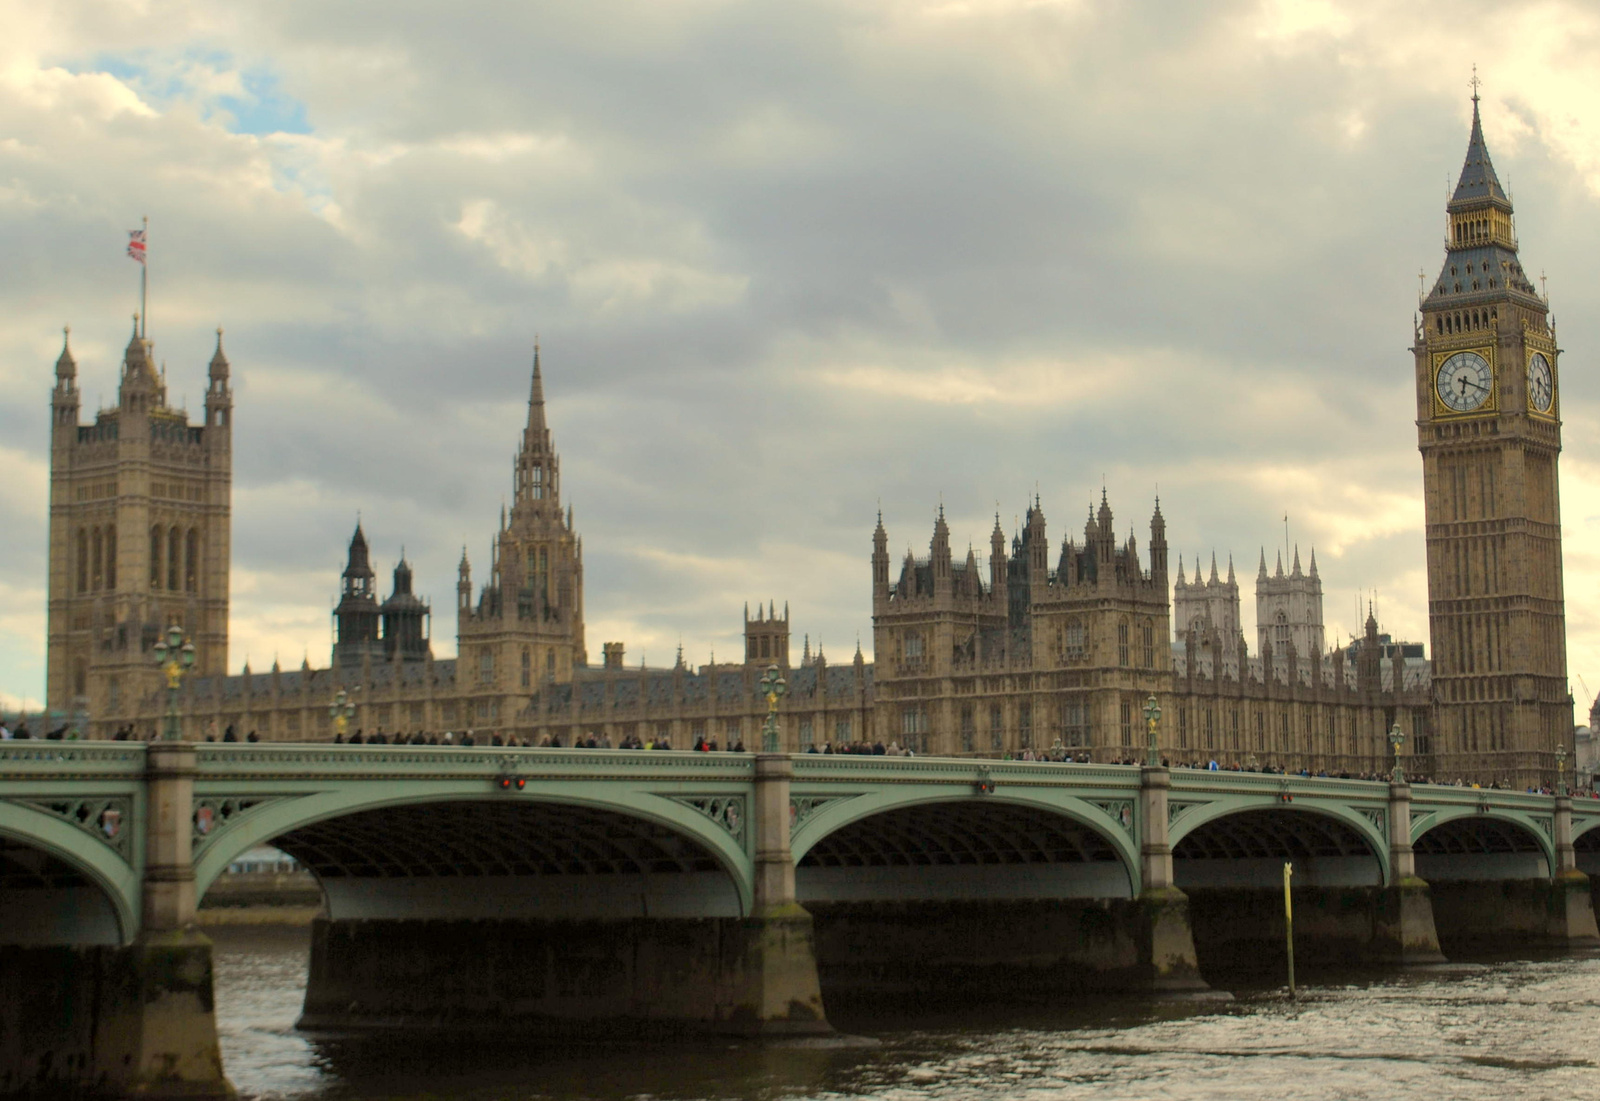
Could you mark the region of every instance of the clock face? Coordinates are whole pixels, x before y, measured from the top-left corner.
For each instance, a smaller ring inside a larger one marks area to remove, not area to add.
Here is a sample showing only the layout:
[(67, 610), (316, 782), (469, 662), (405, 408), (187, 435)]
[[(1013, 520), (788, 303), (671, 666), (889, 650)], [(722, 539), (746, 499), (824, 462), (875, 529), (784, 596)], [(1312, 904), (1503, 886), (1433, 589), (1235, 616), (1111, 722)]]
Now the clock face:
[(1491, 395), (1493, 384), (1492, 370), (1487, 360), (1476, 352), (1464, 351), (1449, 356), (1439, 367), (1436, 386), (1441, 401), (1450, 409), (1457, 412), (1466, 412), (1474, 410), (1485, 404)]
[(1553, 377), (1550, 363), (1543, 353), (1534, 352), (1529, 361), (1527, 371), (1527, 382), (1530, 407), (1542, 413), (1548, 413), (1551, 409), (1553, 397)]

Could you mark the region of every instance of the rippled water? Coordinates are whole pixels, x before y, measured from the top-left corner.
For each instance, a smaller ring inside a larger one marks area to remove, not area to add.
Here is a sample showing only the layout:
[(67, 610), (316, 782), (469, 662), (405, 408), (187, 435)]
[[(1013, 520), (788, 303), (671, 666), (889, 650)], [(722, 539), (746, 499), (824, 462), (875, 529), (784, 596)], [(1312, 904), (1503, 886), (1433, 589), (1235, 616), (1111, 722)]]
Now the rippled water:
[(1272, 991), (1241, 992), (1234, 1002), (1096, 1002), (1062, 1010), (986, 1011), (912, 1019), (833, 1014), (834, 1025), (873, 1042), (631, 1044), (597, 1033), (594, 1045), (518, 1043), (420, 1046), (415, 1042), (313, 1040), (295, 1032), (307, 957), (307, 934), (301, 929), (245, 927), (216, 929), (218, 1018), (229, 1077), (246, 1097), (330, 1101), (522, 1101), (539, 1098), (632, 1099), (813, 1098), (1071, 1098), (1355, 1101), (1368, 1098), (1493, 1099), (1497, 1101), (1600, 1098), (1600, 959), (1562, 959), (1454, 965), (1426, 972), (1311, 984), (1293, 1004)]

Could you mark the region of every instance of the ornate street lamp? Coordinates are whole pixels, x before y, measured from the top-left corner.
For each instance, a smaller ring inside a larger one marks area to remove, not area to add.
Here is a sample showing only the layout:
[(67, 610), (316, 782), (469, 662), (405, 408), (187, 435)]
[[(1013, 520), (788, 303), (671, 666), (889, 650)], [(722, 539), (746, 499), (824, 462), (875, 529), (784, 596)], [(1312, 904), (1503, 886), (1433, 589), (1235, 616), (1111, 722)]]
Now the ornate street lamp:
[(1143, 712), (1147, 725), (1147, 747), (1146, 766), (1151, 767), (1159, 767), (1160, 761), (1158, 743), (1158, 725), (1162, 713), (1156, 694), (1150, 694), (1144, 706)]
[(778, 720), (777, 716), (779, 700), (788, 693), (788, 685), (776, 665), (769, 665), (759, 684), (761, 689), (767, 700), (768, 712), (763, 728), (763, 752), (776, 753), (779, 748)]
[(154, 647), (155, 660), (165, 673), (167, 692), (167, 712), (163, 739), (169, 741), (179, 741), (178, 695), (182, 678), (194, 665), (196, 657), (194, 645), (186, 639), (182, 628), (175, 624), (169, 627), (165, 639), (159, 640)]
[(1570, 794), (1565, 777), (1565, 767), (1567, 756), (1566, 748), (1564, 742), (1557, 746), (1555, 753), (1558, 775), (1556, 794), (1560, 796), (1566, 796)]
[(350, 718), (354, 716), (356, 710), (355, 706), (349, 699), (345, 689), (340, 688), (335, 697), (329, 709), (329, 713), (332, 718), (337, 740), (342, 742)]
[(1391, 746), (1394, 762), (1391, 778), (1393, 782), (1398, 784), (1407, 782), (1400, 758), (1401, 748), (1405, 740), (1405, 735), (1397, 721), (1392, 726), (1388, 734), (1388, 740)]

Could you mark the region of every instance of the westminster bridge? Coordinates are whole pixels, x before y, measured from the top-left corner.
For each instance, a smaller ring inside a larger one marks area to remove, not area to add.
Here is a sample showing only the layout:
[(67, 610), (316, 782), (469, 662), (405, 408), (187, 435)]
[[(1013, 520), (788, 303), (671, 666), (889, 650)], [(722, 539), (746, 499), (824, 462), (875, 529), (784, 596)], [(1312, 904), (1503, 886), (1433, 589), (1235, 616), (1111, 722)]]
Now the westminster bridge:
[(828, 1032), (824, 998), (915, 996), (1046, 998), (1098, 990), (1198, 991), (1216, 967), (1283, 954), (1282, 865), (1292, 862), (1297, 955), (1349, 962), (1420, 965), (1476, 944), (1566, 950), (1599, 944), (1587, 875), (1600, 871), (1600, 801), (1444, 786), (1152, 767), (930, 758), (555, 749), (35, 742), (0, 742), (0, 1096), (68, 1085), (116, 1096), (226, 1096), (213, 1016), (210, 945), (194, 928), (196, 903), (235, 857), (266, 842), (285, 850), (318, 876), (326, 910), (314, 925), (303, 1028), (618, 1029), (789, 1035)]

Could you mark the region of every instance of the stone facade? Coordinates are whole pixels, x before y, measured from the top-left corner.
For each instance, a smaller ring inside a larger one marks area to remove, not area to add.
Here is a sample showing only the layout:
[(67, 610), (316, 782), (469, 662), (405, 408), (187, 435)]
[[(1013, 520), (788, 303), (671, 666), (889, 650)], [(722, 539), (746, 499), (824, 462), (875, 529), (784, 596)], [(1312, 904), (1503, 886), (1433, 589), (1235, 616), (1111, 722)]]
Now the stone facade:
[(219, 339), (208, 369), (203, 424), (191, 425), (187, 413), (168, 405), (165, 373), (156, 369), (152, 345), (136, 327), (124, 354), (116, 407), (98, 411), (92, 424), (81, 424), (76, 361), (66, 343), (56, 364), (52, 406), (46, 703), (53, 725), (83, 717), (133, 713), (160, 681), (149, 650), (172, 623), (184, 628), (196, 646), (196, 673), (222, 675), (227, 663), (230, 543), (232, 399), (229, 364)]
[[(577, 740), (755, 743), (767, 707), (757, 681), (770, 663), (791, 680), (781, 723), (785, 747), (870, 740), (937, 754), (1020, 754), (1058, 749), (1103, 760), (1144, 756), (1144, 703), (1154, 695), (1164, 712), (1159, 752), (1170, 759), (1372, 774), (1390, 767), (1389, 730), (1400, 727), (1413, 772), (1521, 785), (1553, 779), (1555, 745), (1570, 744), (1556, 475), (1555, 343), (1545, 307), (1517, 264), (1508, 202), (1495, 179), (1475, 113), (1467, 163), (1450, 209), (1450, 253), (1415, 331), (1419, 437), (1424, 462), (1431, 620), (1438, 669), (1388, 644), (1373, 617), (1349, 650), (1327, 650), (1317, 560), (1269, 575), (1263, 551), (1257, 581), (1256, 656), (1251, 655), (1235, 572), (1169, 576), (1165, 523), (1157, 501), (1143, 558), (1134, 533), (1118, 536), (1105, 492), (1081, 530), (1052, 553), (1038, 496), (1009, 542), (996, 517), (987, 557), (956, 559), (941, 507), (924, 558), (908, 551), (894, 576), (881, 516), (872, 538), (871, 583), (875, 661), (830, 665), (819, 649), (791, 668), (789, 608), (745, 609), (742, 662), (628, 670), (621, 642), (605, 642), (601, 666), (589, 666), (584, 632), (582, 542), (562, 493), (537, 347), (509, 514), (503, 509), (480, 588), (463, 549), (457, 591), (458, 659), (433, 660), (425, 605), (410, 593), (410, 567), (401, 561), (391, 597), (380, 606), (364, 533), (358, 527), (344, 578), (332, 668), (225, 676), (229, 398), (227, 359), (213, 357), (205, 426), (191, 427), (167, 406), (142, 336), (129, 343), (120, 406), (79, 427), (74, 362), (65, 350), (57, 367), (52, 511), (51, 706), (86, 709), (90, 731), (103, 735), (128, 722), (149, 733), (165, 707), (147, 652), (160, 625), (175, 620), (195, 634), (201, 663), (183, 689), (184, 733), (197, 739), (227, 730), (271, 740), (329, 737), (328, 703), (343, 688), (357, 709), (352, 724), (367, 731), (470, 731), (570, 745)], [(1483, 363), (1486, 400), (1467, 399), (1470, 361)]]
[(1556, 746), (1572, 751), (1572, 703), (1567, 682), (1562, 555), (1557, 462), (1560, 450), (1558, 347), (1546, 300), (1533, 286), (1519, 260), (1510, 200), (1497, 179), (1482, 133), (1476, 95), (1467, 158), (1448, 209), (1447, 253), (1439, 277), (1423, 301), (1414, 337), (1418, 440), (1423, 462), (1430, 620), (1435, 679), (1437, 747), (1471, 774), (1506, 774), (1528, 780), (1553, 774)]

